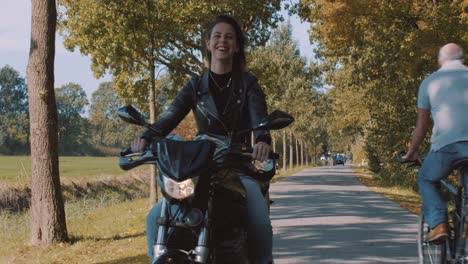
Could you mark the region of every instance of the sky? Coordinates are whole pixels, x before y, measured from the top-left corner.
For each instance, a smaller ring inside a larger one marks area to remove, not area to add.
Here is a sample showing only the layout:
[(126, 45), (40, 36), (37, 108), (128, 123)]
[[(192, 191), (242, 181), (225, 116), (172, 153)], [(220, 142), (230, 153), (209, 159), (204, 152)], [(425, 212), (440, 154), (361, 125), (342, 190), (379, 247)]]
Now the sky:
[[(26, 70), (29, 52), (31, 21), (31, 0), (0, 0), (0, 68), (9, 65), (19, 72), (22, 77), (26, 78)], [(63, 45), (63, 38), (57, 33), (56, 40), (55, 69), (55, 87), (59, 87), (70, 82), (79, 84), (86, 92), (88, 99), (91, 98), (91, 94), (96, 90), (101, 82), (109, 81), (112, 79), (110, 75), (106, 75), (100, 79), (96, 79), (93, 75), (91, 68), (91, 61), (89, 57), (81, 55), (78, 51), (72, 52), (65, 49)], [(309, 41), (307, 32), (311, 24), (305, 22), (301, 22), (297, 16), (288, 16), (286, 12), (282, 12), (285, 20), (289, 19), (292, 25), (293, 31), (293, 37), (298, 43), (302, 56), (313, 59), (313, 49)]]

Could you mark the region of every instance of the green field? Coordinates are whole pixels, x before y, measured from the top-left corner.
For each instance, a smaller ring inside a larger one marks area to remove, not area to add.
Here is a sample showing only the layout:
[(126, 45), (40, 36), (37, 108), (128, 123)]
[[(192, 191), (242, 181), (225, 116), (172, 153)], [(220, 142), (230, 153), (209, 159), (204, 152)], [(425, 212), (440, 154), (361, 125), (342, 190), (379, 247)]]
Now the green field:
[[(74, 179), (87, 179), (109, 175), (121, 175), (126, 173), (118, 167), (118, 157), (59, 157), (59, 166), (61, 178)], [(26, 184), (30, 182), (31, 176), (31, 160), (29, 156), (0, 156), (0, 182)]]

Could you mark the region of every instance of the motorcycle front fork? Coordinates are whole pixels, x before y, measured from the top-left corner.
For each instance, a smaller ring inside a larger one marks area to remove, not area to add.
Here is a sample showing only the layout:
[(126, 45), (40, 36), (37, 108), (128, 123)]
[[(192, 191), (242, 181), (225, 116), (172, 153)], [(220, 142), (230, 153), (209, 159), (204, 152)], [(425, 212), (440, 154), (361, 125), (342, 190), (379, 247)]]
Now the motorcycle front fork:
[[(157, 235), (157, 239), (153, 249), (153, 253), (154, 259), (158, 258), (162, 255), (167, 252), (167, 232), (168, 226), (167, 228), (166, 223), (159, 225)], [(163, 199), (162, 203), (160, 219), (167, 219), (167, 203), (165, 199)]]
[[(194, 257), (194, 261), (198, 263), (206, 263), (208, 259), (209, 255), (209, 249), (207, 245), (209, 238), (209, 228), (206, 227), (206, 223), (204, 228), (201, 228), (199, 236), (197, 245), (193, 253)], [(162, 255), (167, 252), (167, 234), (168, 228), (167, 223), (163, 224), (159, 224), (156, 242), (153, 249), (154, 255), (154, 259), (156, 259)], [(167, 203), (164, 199), (162, 205), (160, 219), (167, 219), (168, 216)], [(208, 209), (205, 215), (205, 219), (208, 219)]]

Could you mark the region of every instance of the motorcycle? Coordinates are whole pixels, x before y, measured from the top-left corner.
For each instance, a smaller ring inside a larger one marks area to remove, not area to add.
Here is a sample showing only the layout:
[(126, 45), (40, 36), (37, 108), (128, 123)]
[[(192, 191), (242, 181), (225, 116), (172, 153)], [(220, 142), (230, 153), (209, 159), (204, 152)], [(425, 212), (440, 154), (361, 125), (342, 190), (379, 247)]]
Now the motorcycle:
[[(252, 157), (252, 147), (245, 145), (215, 143), (217, 139), (209, 138), (202, 140), (181, 141), (165, 138), (154, 141), (143, 153), (133, 153), (128, 149), (122, 152), (119, 159), (119, 164), (122, 169), (128, 170), (144, 164), (156, 164), (160, 173), (156, 176), (164, 198), (162, 203), (161, 214), (157, 222), (159, 226), (153, 252), (154, 256), (151, 264), (188, 263), (247, 263), (246, 232), (247, 207), (245, 191), (238, 173), (249, 171), (259, 179), (263, 179), (268, 189), (268, 180), (275, 174), (275, 160), (279, 155), (275, 153), (270, 153), (269, 159), (264, 162), (255, 161)], [(266, 129), (272, 130), (285, 128), (295, 120), (287, 113), (277, 110), (268, 115), (260, 124), (248, 130)], [(117, 114), (125, 122), (153, 129), (136, 109), (130, 105), (118, 109)]]

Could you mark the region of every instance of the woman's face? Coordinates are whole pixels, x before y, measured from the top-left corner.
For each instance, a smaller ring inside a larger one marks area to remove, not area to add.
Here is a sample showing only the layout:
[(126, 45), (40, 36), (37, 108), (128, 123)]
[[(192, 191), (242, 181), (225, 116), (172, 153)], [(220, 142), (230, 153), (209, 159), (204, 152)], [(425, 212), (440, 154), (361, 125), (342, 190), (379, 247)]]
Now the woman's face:
[(222, 22), (214, 26), (209, 39), (206, 42), (206, 46), (208, 50), (211, 54), (211, 62), (218, 61), (225, 62), (223, 63), (231, 62), (235, 53), (238, 52), (238, 48), (236, 34), (234, 28), (229, 24)]

